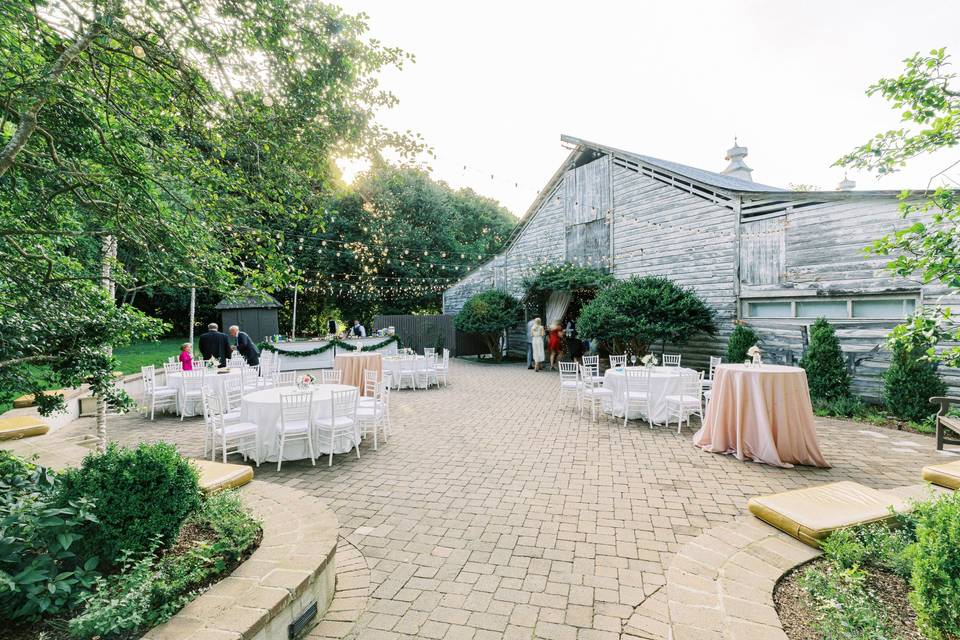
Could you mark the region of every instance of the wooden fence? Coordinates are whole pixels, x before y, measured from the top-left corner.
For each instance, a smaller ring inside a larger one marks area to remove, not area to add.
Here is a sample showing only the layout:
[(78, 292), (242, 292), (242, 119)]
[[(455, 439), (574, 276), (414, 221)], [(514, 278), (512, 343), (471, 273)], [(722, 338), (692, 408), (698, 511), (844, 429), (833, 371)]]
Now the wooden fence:
[(485, 349), (480, 340), (473, 336), (457, 332), (453, 324), (454, 315), (376, 315), (373, 321), (374, 331), (392, 326), (405, 347), (411, 348), (421, 354), (424, 347), (432, 347), (449, 348), (452, 356), (464, 356), (485, 353)]

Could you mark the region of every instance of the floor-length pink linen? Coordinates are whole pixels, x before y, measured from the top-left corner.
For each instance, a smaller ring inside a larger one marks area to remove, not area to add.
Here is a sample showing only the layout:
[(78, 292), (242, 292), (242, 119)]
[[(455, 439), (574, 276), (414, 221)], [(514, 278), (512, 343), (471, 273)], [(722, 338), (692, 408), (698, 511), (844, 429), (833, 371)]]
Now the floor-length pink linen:
[(718, 366), (715, 372), (711, 398), (703, 426), (694, 436), (693, 443), (705, 450), (717, 453), (734, 454), (740, 460), (748, 459), (782, 467), (800, 464), (826, 468), (830, 467), (819, 448), (805, 371), (801, 368), (776, 365), (749, 366), (741, 364)]
[(364, 370), (373, 370), (377, 372), (378, 380), (383, 380), (382, 372), (383, 368), (382, 354), (377, 352), (362, 352), (358, 353), (338, 352), (334, 360), (334, 369), (341, 371), (341, 383), (347, 385), (359, 388), (361, 396), (365, 393), (363, 374)]

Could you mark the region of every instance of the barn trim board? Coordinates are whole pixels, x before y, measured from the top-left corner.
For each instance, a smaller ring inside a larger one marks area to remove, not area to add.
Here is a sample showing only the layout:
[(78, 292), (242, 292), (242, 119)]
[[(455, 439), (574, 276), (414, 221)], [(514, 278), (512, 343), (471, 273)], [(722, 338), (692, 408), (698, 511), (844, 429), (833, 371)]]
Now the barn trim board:
[[(842, 347), (853, 370), (855, 391), (870, 399), (879, 399), (889, 358), (881, 344), (900, 318), (888, 317), (900, 299), (904, 312), (930, 301), (955, 303), (940, 286), (923, 286), (884, 270), (885, 259), (867, 256), (862, 249), (882, 235), (907, 226), (900, 213), (900, 191), (794, 191), (753, 182), (750, 168), (742, 162), (748, 150), (735, 144), (726, 154), (731, 163), (724, 172), (709, 171), (563, 135), (561, 141), (571, 152), (537, 196), (500, 253), (447, 290), (443, 297), (444, 314), (456, 314), (471, 295), (495, 287), (522, 297), (522, 279), (547, 264), (571, 263), (604, 267), (619, 279), (648, 275), (664, 276), (697, 292), (715, 312), (719, 329), (717, 337), (698, 336), (682, 347), (683, 363), (705, 368), (710, 355), (723, 355), (735, 321), (747, 322), (757, 330), (768, 358), (783, 362), (798, 362), (806, 343), (807, 330), (814, 318), (796, 316), (798, 301), (803, 314), (821, 310), (836, 322)], [(523, 325), (507, 333), (511, 351), (526, 351)], [(941, 373), (951, 388), (960, 391), (960, 371), (944, 368)], [(747, 310), (784, 315), (789, 307), (790, 317), (753, 317)], [(764, 301), (778, 305), (746, 307), (747, 303)], [(816, 306), (810, 300), (833, 303)]]

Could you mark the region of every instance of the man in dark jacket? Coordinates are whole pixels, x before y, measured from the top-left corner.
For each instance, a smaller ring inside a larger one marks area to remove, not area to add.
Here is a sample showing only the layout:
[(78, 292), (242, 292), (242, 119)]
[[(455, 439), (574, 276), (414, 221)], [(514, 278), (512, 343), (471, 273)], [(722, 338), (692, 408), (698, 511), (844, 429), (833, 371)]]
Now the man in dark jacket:
[(209, 360), (212, 356), (220, 362), (219, 366), (224, 367), (229, 356), (230, 352), (230, 343), (227, 335), (219, 331), (217, 323), (210, 323), (208, 326), (208, 331), (199, 336), (199, 350), (204, 360)]
[(230, 335), (236, 339), (237, 347), (238, 352), (244, 357), (248, 365), (253, 366), (259, 365), (259, 352), (249, 335), (239, 330), (238, 326), (234, 325), (229, 328)]

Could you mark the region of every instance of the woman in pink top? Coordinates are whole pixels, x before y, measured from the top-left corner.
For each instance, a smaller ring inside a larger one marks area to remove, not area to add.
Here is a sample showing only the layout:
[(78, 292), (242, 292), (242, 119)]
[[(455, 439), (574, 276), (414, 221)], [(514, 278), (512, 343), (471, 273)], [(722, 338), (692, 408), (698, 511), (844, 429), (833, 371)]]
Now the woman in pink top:
[(188, 342), (182, 345), (182, 350), (179, 356), (179, 361), (181, 362), (183, 371), (192, 371), (192, 344)]

